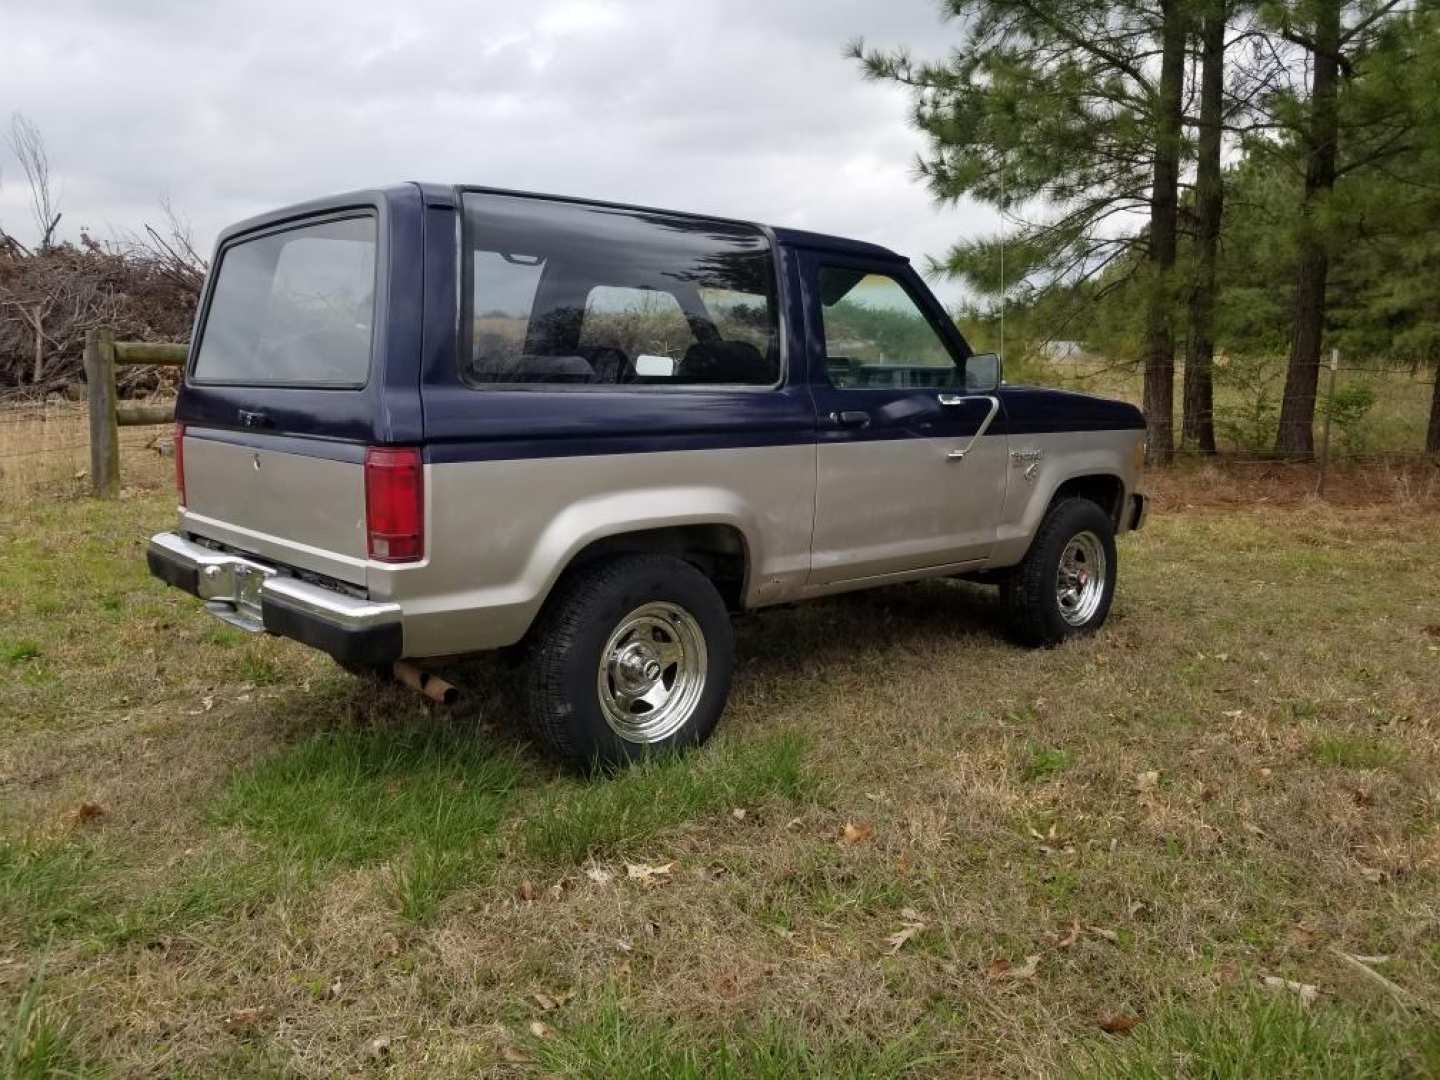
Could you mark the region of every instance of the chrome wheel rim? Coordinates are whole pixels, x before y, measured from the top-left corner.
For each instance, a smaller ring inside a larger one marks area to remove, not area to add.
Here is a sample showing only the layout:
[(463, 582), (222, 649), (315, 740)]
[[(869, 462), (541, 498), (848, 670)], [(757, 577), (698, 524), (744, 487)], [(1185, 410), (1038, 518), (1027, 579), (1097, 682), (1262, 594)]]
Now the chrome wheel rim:
[(635, 609), (622, 619), (607, 641), (601, 655), (597, 681), (598, 696), (607, 724), (621, 738), (634, 743), (656, 743), (672, 736), (689, 720), (699, 701), (706, 679), (707, 653), (704, 635), (696, 619), (685, 609), (670, 602), (651, 602)]
[(1092, 619), (1099, 607), (1104, 594), (1107, 577), (1107, 564), (1104, 546), (1096, 534), (1085, 530), (1071, 538), (1062, 553), (1057, 571), (1056, 592), (1058, 608), (1063, 619), (1071, 626), (1082, 626)]

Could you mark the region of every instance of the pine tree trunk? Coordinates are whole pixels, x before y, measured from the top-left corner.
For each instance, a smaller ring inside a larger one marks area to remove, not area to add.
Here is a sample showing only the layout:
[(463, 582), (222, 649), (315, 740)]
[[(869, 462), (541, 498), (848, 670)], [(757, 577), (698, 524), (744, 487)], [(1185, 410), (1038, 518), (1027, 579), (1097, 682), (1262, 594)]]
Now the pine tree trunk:
[(1221, 233), (1223, 206), (1223, 189), (1221, 153), (1226, 15), (1224, 3), (1212, 2), (1203, 20), (1200, 118), (1195, 205), (1197, 221), (1195, 278), (1189, 301), (1189, 330), (1184, 383), (1182, 444), (1186, 449), (1208, 454), (1216, 453), (1213, 414), (1213, 360), (1218, 246)]
[(1440, 365), (1436, 365), (1435, 382), (1433, 387), (1426, 443), (1426, 453), (1440, 454)]
[(1276, 443), (1276, 452), (1311, 457), (1314, 451), (1313, 428), (1326, 307), (1329, 259), (1323, 224), (1319, 221), (1323, 207), (1335, 185), (1338, 149), (1338, 100), (1341, 0), (1324, 0), (1316, 5), (1315, 43), (1307, 152), (1308, 156), (1299, 241), (1299, 256), (1294, 307), (1294, 330)]
[(1167, 466), (1173, 458), (1174, 350), (1172, 283), (1176, 245), (1183, 86), (1187, 31), (1186, 0), (1161, 0), (1163, 13), (1161, 71), (1157, 105), (1155, 158), (1151, 198), (1149, 266), (1149, 292), (1147, 297), (1143, 349), (1144, 371), (1144, 409), (1148, 432), (1148, 463)]

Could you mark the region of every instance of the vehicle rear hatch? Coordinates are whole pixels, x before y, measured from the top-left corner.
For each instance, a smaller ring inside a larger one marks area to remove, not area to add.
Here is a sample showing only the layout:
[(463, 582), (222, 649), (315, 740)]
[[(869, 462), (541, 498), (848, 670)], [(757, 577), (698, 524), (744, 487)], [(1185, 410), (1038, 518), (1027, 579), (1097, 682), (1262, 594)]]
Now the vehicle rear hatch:
[(396, 192), (375, 192), (352, 203), (278, 214), (235, 228), (222, 237), (197, 326), (186, 382), (177, 407), (182, 531), (267, 560), (363, 587), (367, 585), (366, 447), (418, 440), (418, 397), (413, 358), (392, 387), (385, 384), (394, 343), (386, 325), (398, 302), (389, 283), (399, 279), (401, 309), (418, 304), (420, 274), (390, 274), (390, 252), (420, 250), (392, 203)]

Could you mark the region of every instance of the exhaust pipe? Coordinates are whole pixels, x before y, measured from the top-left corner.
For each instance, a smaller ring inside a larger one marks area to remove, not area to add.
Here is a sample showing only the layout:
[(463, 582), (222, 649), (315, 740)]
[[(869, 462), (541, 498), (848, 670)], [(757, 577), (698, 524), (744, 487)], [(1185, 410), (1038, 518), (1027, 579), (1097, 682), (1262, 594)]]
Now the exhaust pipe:
[(393, 674), (397, 681), (439, 704), (452, 705), (458, 700), (459, 690), (453, 685), (431, 673), (424, 671), (408, 661), (400, 660), (393, 664)]

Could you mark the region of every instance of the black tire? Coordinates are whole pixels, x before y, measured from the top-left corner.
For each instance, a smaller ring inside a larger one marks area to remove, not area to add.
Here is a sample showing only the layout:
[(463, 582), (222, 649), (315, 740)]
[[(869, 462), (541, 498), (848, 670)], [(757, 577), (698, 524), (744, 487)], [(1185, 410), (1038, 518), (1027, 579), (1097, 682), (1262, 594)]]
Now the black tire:
[[(1036, 647), (1052, 647), (1070, 638), (1094, 633), (1104, 624), (1112, 604), (1118, 566), (1112, 519), (1099, 505), (1085, 498), (1067, 498), (1053, 505), (1046, 514), (1025, 557), (1001, 585), (1001, 599), (1013, 637), (1021, 644)], [(1104, 559), (1102, 588), (1096, 590), (1098, 596), (1067, 608), (1061, 603), (1059, 574), (1061, 558), (1075, 539), (1083, 547), (1090, 546), (1088, 540), (1078, 540), (1088, 535), (1096, 541)]]
[[(726, 704), (734, 662), (733, 632), (726, 606), (711, 582), (690, 564), (666, 555), (626, 555), (591, 564), (567, 573), (553, 591), (532, 632), (528, 667), (528, 710), (536, 732), (549, 748), (578, 767), (613, 766), (700, 744), (710, 735)], [(644, 698), (626, 703), (624, 695), (647, 684), (662, 703), (652, 708)], [(654, 717), (654, 730), (622, 732), (621, 728), (644, 728)], [(612, 643), (627, 625), (640, 628)], [(693, 670), (697, 663), (704, 669), (697, 682)], [(626, 659), (634, 661), (635, 670), (623, 667)], [(602, 679), (602, 656), (609, 657)]]

